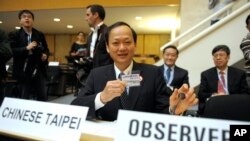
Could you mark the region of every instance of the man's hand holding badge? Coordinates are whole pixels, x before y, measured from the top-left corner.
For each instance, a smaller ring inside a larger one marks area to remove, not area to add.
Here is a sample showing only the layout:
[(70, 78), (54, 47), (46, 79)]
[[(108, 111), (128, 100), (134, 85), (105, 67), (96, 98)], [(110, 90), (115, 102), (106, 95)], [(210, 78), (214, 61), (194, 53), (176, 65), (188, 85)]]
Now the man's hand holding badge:
[(129, 87), (133, 87), (140, 86), (140, 82), (142, 79), (140, 75), (138, 74), (126, 74), (128, 75), (125, 74), (121, 76), (121, 80), (125, 82), (126, 82), (128, 88)]
[(121, 75), (121, 80), (116, 80), (108, 81), (104, 89), (101, 93), (100, 98), (101, 102), (105, 104), (110, 101), (116, 97), (117, 97), (121, 96), (125, 89), (131, 87), (136, 87), (140, 86), (140, 82), (142, 81), (142, 78), (139, 73), (134, 73), (132, 74), (127, 74)]

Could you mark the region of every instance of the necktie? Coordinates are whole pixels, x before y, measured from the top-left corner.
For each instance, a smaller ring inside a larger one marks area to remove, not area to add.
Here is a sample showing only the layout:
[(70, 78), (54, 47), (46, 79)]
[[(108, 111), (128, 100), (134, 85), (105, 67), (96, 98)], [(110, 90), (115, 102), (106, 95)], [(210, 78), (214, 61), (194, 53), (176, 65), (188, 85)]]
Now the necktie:
[(220, 76), (220, 79), (218, 81), (218, 87), (217, 92), (220, 93), (226, 93), (225, 88), (225, 83), (224, 72), (220, 71), (222, 72), (219, 72)]
[[(121, 96), (120, 97), (121, 105), (123, 109), (128, 109), (129, 107), (129, 103), (128, 99), (129, 97), (127, 93), (127, 89), (125, 87), (125, 89)], [(118, 77), (121, 81), (121, 76), (125, 74), (122, 72), (121, 72)]]
[(170, 79), (171, 73), (171, 68), (168, 68), (166, 73), (167, 79), (166, 78), (167, 81), (166, 82), (168, 83)]
[[(28, 39), (28, 46), (31, 42), (31, 35), (29, 33), (27, 37)], [(32, 53), (32, 50), (29, 50), (29, 55), (33, 54)]]

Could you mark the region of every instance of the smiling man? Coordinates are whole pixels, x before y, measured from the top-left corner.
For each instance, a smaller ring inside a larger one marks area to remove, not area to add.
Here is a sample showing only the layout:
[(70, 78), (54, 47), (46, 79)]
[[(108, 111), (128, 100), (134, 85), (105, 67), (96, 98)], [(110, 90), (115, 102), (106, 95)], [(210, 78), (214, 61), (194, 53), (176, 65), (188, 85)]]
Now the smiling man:
[[(118, 110), (122, 109), (147, 112), (168, 113), (171, 111), (177, 115), (182, 113), (189, 107), (197, 103), (199, 101), (195, 96), (193, 89), (189, 89), (187, 85), (183, 85), (179, 90), (175, 89), (171, 96), (171, 91), (167, 88), (163, 77), (160, 70), (157, 66), (136, 63), (133, 58), (136, 48), (136, 42), (137, 36), (134, 30), (127, 24), (123, 22), (117, 22), (109, 27), (105, 34), (106, 48), (111, 57), (114, 61), (114, 64), (109, 65), (93, 69), (90, 74), (87, 80), (86, 85), (80, 92), (78, 96), (72, 103), (74, 105), (88, 106), (89, 110), (88, 117), (98, 119), (112, 121), (117, 119)], [(185, 98), (177, 106), (178, 96), (181, 93), (185, 93)], [(127, 81), (132, 81), (135, 83), (130, 83)], [(122, 78), (127, 78), (126, 81)]]
[(217, 45), (212, 51), (213, 59), (215, 66), (215, 67), (209, 69), (201, 73), (201, 79), (198, 96), (199, 100), (199, 113), (203, 115), (204, 107), (205, 103), (208, 98), (212, 96), (226, 95), (237, 94), (248, 94), (248, 87), (246, 77), (246, 73), (242, 70), (232, 67), (228, 66), (228, 62), (230, 58), (230, 50), (228, 46), (224, 45)]

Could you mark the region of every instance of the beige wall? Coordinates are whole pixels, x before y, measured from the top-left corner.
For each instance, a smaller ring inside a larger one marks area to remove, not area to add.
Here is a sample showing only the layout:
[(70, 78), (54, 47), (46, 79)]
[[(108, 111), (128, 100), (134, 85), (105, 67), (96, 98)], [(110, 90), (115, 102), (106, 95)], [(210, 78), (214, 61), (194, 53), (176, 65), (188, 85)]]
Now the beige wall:
[[(180, 10), (181, 27), (180, 32), (182, 33), (184, 32), (209, 16), (213, 12), (208, 9), (208, 0), (181, 0), (181, 12)], [(194, 35), (195, 35), (201, 31), (205, 27), (200, 27), (202, 28), (198, 29), (193, 33), (186, 38), (183, 39), (179, 42), (182, 42), (186, 40)], [(203, 26), (207, 26), (206, 27), (210, 25), (210, 23), (208, 23)]]
[[(137, 45), (136, 54), (142, 56), (140, 57), (135, 57), (135, 61), (142, 62), (151, 64), (155, 63), (154, 59), (151, 57), (146, 57), (149, 55), (155, 55), (161, 57), (160, 47), (164, 44), (170, 40), (170, 35), (154, 34), (139, 34), (137, 37)], [(48, 34), (50, 35), (45, 35), (51, 55), (49, 59), (51, 61), (58, 61), (61, 63), (67, 63), (67, 59), (64, 57), (68, 55), (72, 44), (76, 39), (76, 35), (70, 35), (62, 34), (54, 35)]]

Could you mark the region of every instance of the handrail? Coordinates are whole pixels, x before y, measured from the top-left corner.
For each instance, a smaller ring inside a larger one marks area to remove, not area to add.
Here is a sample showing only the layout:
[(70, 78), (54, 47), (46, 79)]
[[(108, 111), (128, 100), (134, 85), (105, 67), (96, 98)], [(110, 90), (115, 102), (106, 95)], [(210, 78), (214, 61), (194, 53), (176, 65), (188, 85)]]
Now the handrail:
[(236, 3), (234, 2), (233, 2), (229, 4), (217, 12), (211, 15), (194, 26), (183, 33), (179, 36), (177, 37), (173, 40), (165, 44), (161, 47), (160, 46), (161, 51), (166, 47), (170, 45), (173, 45), (174, 44), (187, 35), (199, 27), (205, 23), (209, 21), (213, 18), (223, 13), (229, 9), (233, 7), (232, 6)]
[(228, 21), (232, 19), (238, 15), (246, 10), (250, 9), (250, 2), (247, 3), (247, 4), (236, 10), (232, 13), (224, 18), (220, 20), (221, 21), (217, 23), (213, 26), (209, 26), (211, 27), (207, 28), (195, 36), (191, 39), (185, 42), (179, 46), (178, 45), (178, 50), (180, 50), (180, 51), (186, 47), (191, 44), (195, 41), (212, 31)]

